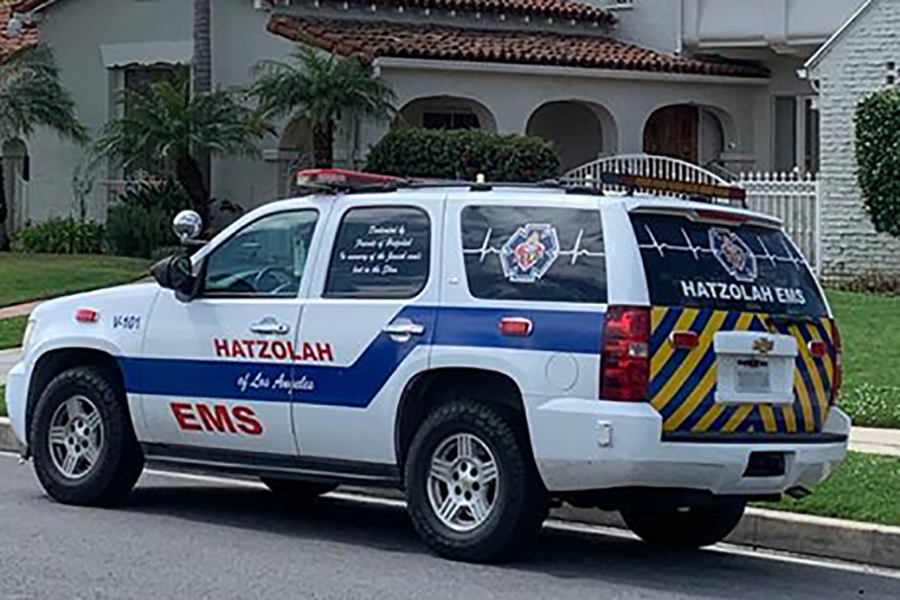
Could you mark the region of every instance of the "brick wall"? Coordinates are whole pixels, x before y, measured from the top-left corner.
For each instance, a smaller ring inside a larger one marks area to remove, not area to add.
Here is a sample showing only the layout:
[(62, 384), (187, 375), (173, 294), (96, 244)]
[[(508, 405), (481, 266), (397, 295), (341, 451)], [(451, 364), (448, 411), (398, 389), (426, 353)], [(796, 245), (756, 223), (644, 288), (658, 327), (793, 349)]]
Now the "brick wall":
[(811, 71), (810, 77), (819, 82), (821, 129), (821, 152), (823, 273), (827, 278), (844, 279), (875, 272), (895, 276), (900, 275), (900, 240), (877, 234), (863, 206), (856, 176), (854, 113), (860, 100), (870, 94), (888, 87), (888, 75), (892, 74), (900, 84), (900, 0), (876, 0), (875, 5), (856, 22)]

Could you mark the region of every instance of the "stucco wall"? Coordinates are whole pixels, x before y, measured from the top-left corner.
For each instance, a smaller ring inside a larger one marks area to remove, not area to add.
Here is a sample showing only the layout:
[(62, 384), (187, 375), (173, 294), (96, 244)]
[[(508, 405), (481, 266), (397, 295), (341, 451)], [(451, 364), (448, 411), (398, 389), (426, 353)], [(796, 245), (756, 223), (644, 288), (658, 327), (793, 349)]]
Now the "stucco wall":
[(845, 278), (873, 271), (900, 275), (900, 241), (876, 233), (863, 205), (856, 175), (854, 114), (857, 105), (866, 95), (887, 88), (887, 62), (900, 62), (900, 2), (889, 0), (878, 2), (823, 58), (810, 74), (812, 78), (819, 81), (820, 90), (823, 208), (822, 225), (824, 269), (827, 276)]

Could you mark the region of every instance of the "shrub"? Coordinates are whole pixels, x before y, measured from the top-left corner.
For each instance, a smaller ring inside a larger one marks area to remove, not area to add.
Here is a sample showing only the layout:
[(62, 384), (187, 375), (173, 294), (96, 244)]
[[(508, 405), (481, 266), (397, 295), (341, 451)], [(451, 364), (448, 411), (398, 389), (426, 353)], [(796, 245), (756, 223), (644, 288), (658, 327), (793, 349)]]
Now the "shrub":
[(560, 171), (560, 159), (550, 143), (535, 137), (515, 135), (501, 135), (475, 130), (450, 131), (417, 129), (392, 130), (371, 150), (366, 167), (368, 171), (398, 176), (443, 179), (459, 179), (473, 181), (478, 174), (483, 174), (488, 181), (525, 182), (536, 182), (557, 177)]
[(13, 247), (16, 252), (61, 254), (102, 254), (105, 250), (105, 232), (103, 226), (91, 221), (82, 221), (70, 217), (66, 218), (54, 218), (39, 224), (31, 225), (17, 235)]
[(116, 255), (143, 258), (151, 258), (161, 253), (162, 249), (177, 246), (178, 241), (172, 230), (171, 224), (174, 217), (179, 211), (189, 206), (189, 199), (178, 184), (172, 181), (161, 184), (144, 183), (120, 196), (116, 203), (110, 206), (107, 222), (108, 238), (111, 249)]
[(877, 231), (900, 237), (900, 141), (900, 89), (892, 89), (868, 97), (861, 102), (856, 111), (856, 156), (858, 168), (858, 179), (866, 209)]

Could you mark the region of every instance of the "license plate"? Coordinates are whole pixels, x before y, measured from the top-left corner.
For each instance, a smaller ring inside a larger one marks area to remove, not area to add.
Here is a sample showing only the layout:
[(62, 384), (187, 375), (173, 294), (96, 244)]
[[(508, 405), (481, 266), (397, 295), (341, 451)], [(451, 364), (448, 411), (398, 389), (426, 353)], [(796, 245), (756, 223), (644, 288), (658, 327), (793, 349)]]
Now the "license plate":
[(740, 394), (770, 394), (772, 391), (772, 382), (771, 371), (769, 361), (755, 358), (748, 358), (746, 359), (739, 359), (736, 364), (736, 391)]

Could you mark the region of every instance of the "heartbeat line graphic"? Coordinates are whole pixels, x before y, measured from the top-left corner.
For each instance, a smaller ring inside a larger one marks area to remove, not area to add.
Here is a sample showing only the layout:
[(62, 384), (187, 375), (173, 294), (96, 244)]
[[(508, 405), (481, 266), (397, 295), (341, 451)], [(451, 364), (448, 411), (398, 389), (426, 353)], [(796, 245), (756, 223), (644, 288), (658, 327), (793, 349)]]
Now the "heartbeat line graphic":
[[(601, 252), (594, 252), (582, 247), (584, 232), (582, 228), (579, 232), (572, 250), (560, 250), (557, 255), (561, 256), (570, 257), (570, 264), (575, 265), (580, 257), (585, 257), (600, 258), (605, 257), (605, 253)], [(489, 244), (493, 233), (493, 229), (489, 228), (486, 233), (482, 245), (478, 248), (463, 248), (464, 255), (478, 255), (480, 264), (490, 255), (502, 256), (502, 246), (496, 249)]]
[[(659, 253), (660, 257), (665, 257), (665, 252), (680, 252), (692, 254), (694, 260), (699, 261), (703, 254), (714, 255), (712, 247), (694, 244), (683, 227), (681, 231), (687, 245), (681, 246), (658, 241), (648, 225), (643, 226), (650, 239), (650, 244), (639, 244), (640, 250), (653, 250)], [(769, 261), (774, 267), (778, 263), (784, 263), (793, 264), (799, 271), (805, 263), (799, 255), (792, 253), (782, 237), (781, 245), (787, 256), (772, 253), (760, 236), (755, 235), (765, 254), (752, 254), (759, 261)]]

